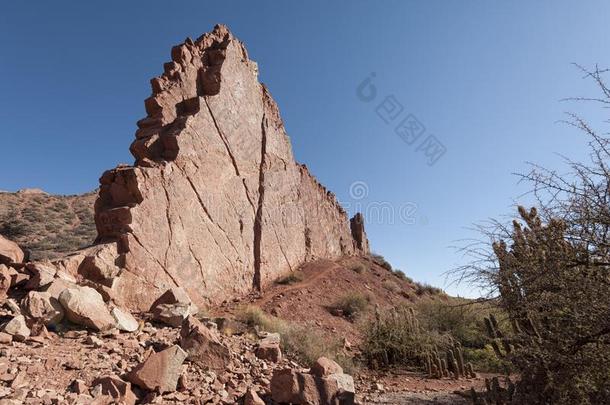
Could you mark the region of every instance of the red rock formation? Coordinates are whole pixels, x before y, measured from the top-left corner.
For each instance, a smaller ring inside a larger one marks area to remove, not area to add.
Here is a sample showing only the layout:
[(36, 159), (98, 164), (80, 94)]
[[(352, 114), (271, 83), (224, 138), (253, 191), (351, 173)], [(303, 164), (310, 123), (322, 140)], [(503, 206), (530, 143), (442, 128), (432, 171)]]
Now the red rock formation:
[(139, 121), (135, 139), (130, 149), (136, 160), (134, 166), (120, 166), (101, 175), (99, 195), (95, 207), (99, 243), (118, 242), (109, 249), (119, 256), (110, 265), (121, 269), (112, 282), (104, 284), (106, 293), (130, 307), (147, 310), (153, 301), (170, 287), (182, 286), (197, 305), (204, 305), (246, 293), (253, 288), (259, 288), (313, 258), (334, 258), (366, 252), (369, 248), (363, 228), (349, 223), (346, 214), (333, 195), (317, 182), (304, 166), (295, 163), (290, 143), (277, 107), (266, 87), (257, 81), (258, 65), (249, 59), (244, 46), (223, 26), (216, 26), (213, 31), (193, 41), (189, 39), (172, 49), (172, 62), (165, 63), (165, 74), (151, 80), (153, 95), (145, 101), (147, 117)]

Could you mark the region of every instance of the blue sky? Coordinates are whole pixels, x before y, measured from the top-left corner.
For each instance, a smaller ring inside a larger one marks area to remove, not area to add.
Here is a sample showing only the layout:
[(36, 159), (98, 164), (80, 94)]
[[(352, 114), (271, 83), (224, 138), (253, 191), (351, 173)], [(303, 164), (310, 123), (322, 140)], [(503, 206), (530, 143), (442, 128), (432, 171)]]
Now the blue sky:
[[(389, 207), (393, 213), (370, 219), (367, 229), (373, 248), (415, 279), (445, 287), (444, 272), (462, 260), (450, 246), (474, 235), (467, 228), (474, 222), (509, 213), (516, 197), (527, 190), (512, 173), (526, 170), (528, 160), (562, 169), (559, 153), (581, 160), (586, 154), (585, 138), (560, 122), (566, 111), (578, 111), (598, 125), (603, 117), (593, 105), (560, 102), (564, 97), (596, 95), (595, 90), (571, 64), (610, 66), (609, 30), (610, 2), (527, 1), (497, 2), (471, 1), (260, 1), (183, 1), (177, 2), (108, 0), (103, 2), (61, 1), (4, 2), (0, 7), (0, 110), (1, 130), (0, 189), (13, 191), (25, 187), (39, 187), (53, 193), (72, 194), (93, 190), (102, 171), (132, 159), (128, 151), (138, 120), (144, 116), (143, 100), (150, 94), (149, 79), (161, 73), (173, 45), (210, 30), (215, 23), (225, 23), (246, 44), (251, 58), (259, 63), (260, 77), (269, 87), (280, 108), (298, 160), (307, 164), (320, 181), (334, 191), (350, 212), (360, 208), (374, 217), (374, 207)], [(410, 114), (426, 129), (411, 146), (393, 132), (399, 122)], [(432, 134), (446, 151), (431, 167), (420, 146)], [(358, 96), (357, 87), (374, 72), (375, 99), (366, 103)], [(378, 105), (392, 95), (397, 118), (388, 112)], [(472, 294), (465, 285), (447, 287), (449, 293)]]

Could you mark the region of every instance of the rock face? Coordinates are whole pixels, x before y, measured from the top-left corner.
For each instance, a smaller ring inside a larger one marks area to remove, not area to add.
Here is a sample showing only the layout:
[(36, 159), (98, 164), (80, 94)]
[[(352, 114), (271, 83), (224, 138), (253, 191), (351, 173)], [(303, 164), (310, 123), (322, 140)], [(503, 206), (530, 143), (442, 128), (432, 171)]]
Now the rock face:
[(189, 39), (171, 50), (172, 61), (165, 64), (165, 73), (151, 80), (153, 95), (145, 101), (147, 117), (139, 121), (135, 139), (130, 149), (136, 160), (134, 166), (120, 166), (103, 174), (95, 209), (98, 243), (116, 244), (117, 257), (109, 261), (106, 256), (87, 262), (88, 275), (112, 290), (111, 296), (132, 309), (148, 310), (153, 302), (170, 287), (183, 287), (198, 306), (215, 303), (258, 289), (309, 260), (367, 253), (368, 245), (361, 221), (350, 224), (346, 214), (333, 195), (315, 180), (306, 167), (295, 162), (290, 143), (277, 107), (266, 87), (257, 81), (258, 66), (250, 60), (244, 46), (223, 26), (216, 26), (213, 31), (194, 41)]

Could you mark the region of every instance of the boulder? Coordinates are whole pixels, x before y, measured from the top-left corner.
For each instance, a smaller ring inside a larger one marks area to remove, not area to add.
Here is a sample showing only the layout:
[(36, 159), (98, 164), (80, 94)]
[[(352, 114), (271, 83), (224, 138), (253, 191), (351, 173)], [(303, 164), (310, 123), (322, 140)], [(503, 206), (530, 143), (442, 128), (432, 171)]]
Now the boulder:
[(271, 392), (273, 400), (280, 403), (307, 404), (334, 405), (353, 405), (355, 400), (355, 390), (353, 378), (349, 375), (342, 373), (340, 366), (328, 359), (322, 358), (317, 360), (315, 366), (311, 368), (316, 374), (299, 372), (292, 369), (279, 369), (274, 371), (271, 382)]
[(191, 314), (192, 306), (191, 304), (177, 303), (172, 304), (161, 304), (156, 306), (152, 312), (154, 320), (161, 322), (174, 327), (180, 327), (185, 319), (187, 319)]
[(23, 300), (21, 306), (26, 314), (47, 326), (56, 324), (62, 321), (64, 317), (64, 311), (62, 306), (57, 299), (53, 297), (47, 292), (30, 291)]
[(202, 367), (221, 372), (226, 369), (231, 359), (231, 354), (228, 348), (221, 343), (220, 338), (217, 331), (209, 328), (191, 315), (183, 322), (180, 334), (180, 345), (188, 354), (188, 360), (193, 362)]
[(92, 387), (101, 386), (101, 394), (111, 397), (115, 401), (123, 405), (135, 405), (137, 398), (131, 388), (131, 384), (114, 375), (109, 375), (97, 378), (92, 383)]
[(67, 281), (63, 279), (57, 278), (52, 281), (52, 282), (39, 290), (48, 293), (52, 298), (59, 299), (60, 294), (65, 290), (71, 288), (77, 288), (78, 286), (74, 283)]
[(120, 273), (122, 269), (116, 264), (119, 260), (119, 256), (116, 249), (116, 245), (108, 244), (91, 251), (89, 255), (85, 256), (81, 264), (78, 269), (78, 273), (90, 281), (112, 288), (114, 280)]
[(59, 294), (59, 301), (65, 310), (66, 316), (71, 322), (100, 331), (111, 329), (116, 326), (116, 322), (106, 306), (100, 294), (94, 288), (78, 286), (66, 289)]
[(129, 332), (135, 332), (139, 327), (139, 323), (127, 310), (123, 310), (119, 308), (115, 307), (111, 309), (111, 313), (114, 318), (116, 322), (116, 326), (119, 330)]
[(325, 357), (321, 357), (317, 359), (317, 360), (311, 368), (310, 372), (314, 375), (321, 377), (325, 377), (331, 374), (342, 374), (343, 370), (340, 365), (333, 361)]
[(23, 341), (29, 337), (31, 333), (26, 323), (25, 317), (22, 315), (18, 315), (13, 318), (1, 327), (3, 332), (13, 336), (13, 340), (19, 341)]
[(49, 262), (34, 262), (26, 264), (26, 269), (30, 272), (31, 276), (25, 287), (27, 289), (38, 289), (52, 283), (58, 270)]
[(160, 352), (150, 354), (148, 358), (142, 363), (137, 366), (127, 375), (127, 379), (132, 383), (146, 390), (153, 391), (157, 391), (161, 393), (176, 391), (178, 380), (181, 374), (181, 367), (188, 354), (178, 346), (174, 345)]
[(12, 263), (22, 263), (24, 259), (24, 253), (19, 246), (15, 243), (7, 239), (0, 235), (0, 264), (4, 264), (8, 265)]
[(92, 248), (89, 248), (82, 251), (78, 251), (61, 258), (50, 261), (57, 269), (59, 273), (67, 274), (74, 278), (78, 275), (78, 270), (86, 256), (87, 251)]
[[(166, 291), (155, 301), (151, 307), (152, 311), (156, 306), (164, 304), (178, 304), (176, 303), (185, 304), (192, 304), (190, 297), (184, 289), (180, 287), (172, 287)], [(197, 314), (198, 310), (193, 304), (192, 314), (194, 315)]]
[(198, 310), (197, 306), (193, 304), (185, 290), (179, 287), (174, 287), (169, 289), (152, 304), (151, 311), (154, 319), (158, 321), (174, 327), (180, 327), (182, 323), (188, 316), (197, 314)]
[(321, 404), (321, 400), (316, 381), (316, 377), (310, 374), (302, 373), (292, 369), (279, 369), (274, 371), (271, 382), (271, 393), (274, 401), (280, 403), (305, 404)]
[(280, 362), (282, 358), (282, 354), (280, 346), (280, 335), (277, 333), (269, 333), (259, 341), (258, 346), (255, 353), (258, 358), (275, 363)]
[(112, 254), (103, 257), (92, 255), (79, 270), (83, 276), (101, 284), (112, 282), (112, 298), (133, 310), (148, 311), (153, 303), (172, 286), (182, 287), (197, 306), (217, 304), (227, 299), (261, 288), (313, 258), (335, 259), (343, 256), (369, 253), (360, 219), (351, 227), (346, 213), (335, 197), (314, 178), (306, 167), (296, 162), (279, 110), (268, 89), (258, 81), (258, 65), (249, 59), (245, 46), (222, 25), (195, 41), (181, 44), (172, 63), (166, 65), (165, 73), (151, 81), (154, 93), (144, 102), (147, 116), (138, 122), (138, 129), (130, 149), (135, 158), (134, 166), (123, 165), (102, 174), (94, 212), (98, 236)]

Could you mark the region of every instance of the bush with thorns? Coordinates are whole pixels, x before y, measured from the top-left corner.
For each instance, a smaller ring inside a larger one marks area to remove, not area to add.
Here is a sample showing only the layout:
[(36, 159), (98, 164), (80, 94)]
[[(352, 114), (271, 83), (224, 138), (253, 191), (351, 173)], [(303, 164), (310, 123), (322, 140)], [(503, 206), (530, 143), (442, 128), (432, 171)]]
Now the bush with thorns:
[[(595, 404), (610, 403), (610, 146), (610, 140), (600, 135), (575, 114), (569, 122), (590, 136), (591, 163), (567, 161), (573, 173), (565, 176), (537, 166), (521, 177), (533, 184), (533, 193), (537, 197), (538, 207), (530, 210), (519, 207), (519, 215), (510, 228), (495, 222), (493, 227), (482, 229), (488, 240), (484, 246), (470, 247), (466, 249), (474, 258), (473, 262), (458, 270), (467, 278), (481, 283), (497, 295), (497, 301), (509, 318), (513, 331), (500, 330), (495, 319), (488, 319), (488, 328), (497, 354), (511, 362), (520, 377), (516, 384), (507, 390), (488, 392), (486, 396), (475, 398), (475, 402), (486, 403), (493, 397), (493, 403), (528, 404)], [(585, 73), (601, 87), (603, 97), (595, 99), (580, 99), (610, 104), (610, 92), (603, 79), (604, 71), (597, 70)]]

